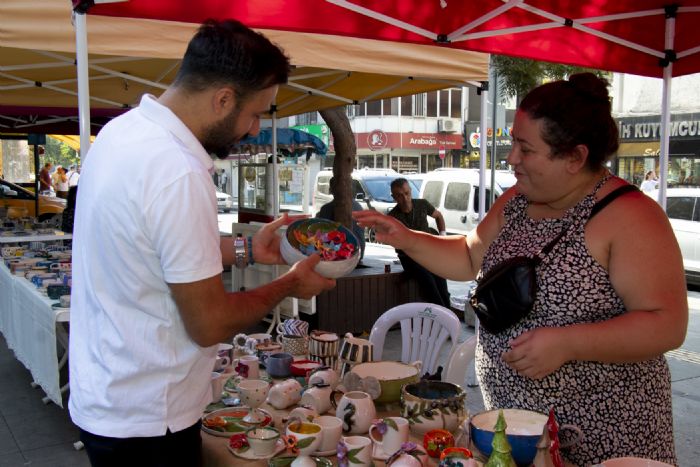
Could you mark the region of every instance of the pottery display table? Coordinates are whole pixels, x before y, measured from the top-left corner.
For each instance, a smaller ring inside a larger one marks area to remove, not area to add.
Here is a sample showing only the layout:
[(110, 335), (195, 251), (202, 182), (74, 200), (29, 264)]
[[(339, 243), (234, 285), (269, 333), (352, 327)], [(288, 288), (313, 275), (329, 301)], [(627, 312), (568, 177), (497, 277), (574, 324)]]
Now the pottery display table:
[[(229, 438), (216, 436), (202, 432), (203, 449), (204, 457), (204, 466), (210, 467), (243, 466), (255, 466), (264, 467), (268, 466), (268, 460), (250, 460), (239, 458), (229, 451), (228, 446)], [(290, 410), (296, 407), (296, 405), (284, 410), (277, 410), (265, 403), (261, 408), (267, 411), (273, 416), (274, 422), (274, 427), (279, 429), (283, 426), (282, 419), (286, 418)], [(377, 405), (378, 418), (399, 415), (399, 405), (397, 403), (392, 406), (385, 406)], [(411, 435), (410, 440), (422, 446), (422, 440)], [(336, 456), (329, 456), (325, 458), (337, 466), (337, 460)], [(438, 462), (431, 458), (427, 465), (432, 466), (437, 466)], [(378, 460), (374, 460), (375, 466), (384, 466), (385, 462)], [(291, 455), (288, 451), (284, 451), (277, 456), (282, 456)], [(331, 409), (326, 415), (334, 415), (333, 409)]]

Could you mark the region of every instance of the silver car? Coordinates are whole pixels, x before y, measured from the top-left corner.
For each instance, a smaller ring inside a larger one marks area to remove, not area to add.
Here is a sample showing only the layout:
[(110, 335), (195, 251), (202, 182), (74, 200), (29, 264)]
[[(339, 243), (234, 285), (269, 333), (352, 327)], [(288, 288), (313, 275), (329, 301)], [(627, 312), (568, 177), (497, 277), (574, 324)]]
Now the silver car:
[(217, 190), (216, 192), (217, 204), (217, 209), (226, 213), (230, 212), (233, 208), (233, 202), (232, 197), (228, 194), (221, 192)]

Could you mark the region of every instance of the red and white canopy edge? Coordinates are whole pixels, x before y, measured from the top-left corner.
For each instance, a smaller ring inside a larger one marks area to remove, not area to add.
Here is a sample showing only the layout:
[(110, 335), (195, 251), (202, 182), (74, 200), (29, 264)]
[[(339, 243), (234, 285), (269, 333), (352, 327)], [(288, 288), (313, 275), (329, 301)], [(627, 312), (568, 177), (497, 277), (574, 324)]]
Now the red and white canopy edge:
[[(196, 8), (186, 1), (152, 0), (132, 0), (126, 3), (96, 6), (90, 14), (199, 22), (208, 17), (233, 17), (253, 27), (279, 29), (423, 44), (501, 54), (663, 78), (659, 201), (664, 208), (668, 173), (669, 109), (671, 77), (700, 72), (700, 0), (619, 0), (615, 1), (591, 0), (568, 2), (557, 0), (482, 0), (478, 2), (455, 0), (404, 0), (396, 3), (383, 0), (285, 0), (245, 1), (205, 0), (198, 3)], [(482, 161), (485, 153), (485, 139), (482, 138)]]

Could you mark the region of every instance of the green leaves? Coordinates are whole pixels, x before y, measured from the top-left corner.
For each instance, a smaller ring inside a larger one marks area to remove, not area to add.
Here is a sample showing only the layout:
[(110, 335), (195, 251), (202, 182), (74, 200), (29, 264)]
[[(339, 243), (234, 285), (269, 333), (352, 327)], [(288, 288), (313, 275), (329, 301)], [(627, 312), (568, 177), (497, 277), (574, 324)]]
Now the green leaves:
[(297, 445), (298, 449), (303, 449), (309, 446), (316, 438), (314, 437), (309, 437), (298, 440)]
[(361, 450), (362, 452), (363, 447), (358, 448), (352, 449), (347, 452), (347, 458), (350, 463), (358, 464), (362, 463), (356, 456)]
[(398, 427), (395, 420), (388, 418), (386, 419), (384, 419), (385, 424), (389, 427), (396, 431), (398, 431)]

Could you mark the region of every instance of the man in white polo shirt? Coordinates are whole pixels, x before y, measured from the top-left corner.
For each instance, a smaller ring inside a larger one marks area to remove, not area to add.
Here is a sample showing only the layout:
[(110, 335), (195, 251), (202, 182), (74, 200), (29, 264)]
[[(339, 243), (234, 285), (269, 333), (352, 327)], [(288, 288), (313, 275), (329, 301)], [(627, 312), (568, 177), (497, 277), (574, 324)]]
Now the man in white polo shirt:
[[(74, 230), (70, 346), (70, 412), (93, 465), (199, 465), (201, 457), (200, 416), (211, 399), (210, 379), (218, 344), (257, 323), (287, 295), (307, 299), (336, 284), (314, 273), (318, 255), (296, 264), (289, 272), (265, 286), (246, 292), (226, 293), (221, 279), (222, 265), (242, 260), (233, 253), (233, 240), (223, 241), (219, 237), (215, 191), (210, 174), (214, 167), (210, 152), (223, 157), (239, 138), (259, 133), (260, 117), (268, 111), (280, 84), (286, 82), (290, 64), (282, 52), (263, 36), (234, 21), (205, 22), (191, 41), (174, 82), (160, 97), (143, 96), (140, 106), (113, 120), (102, 129), (83, 164)], [(251, 257), (261, 263), (282, 263), (276, 230), (287, 221), (286, 215), (262, 228), (253, 240)]]

